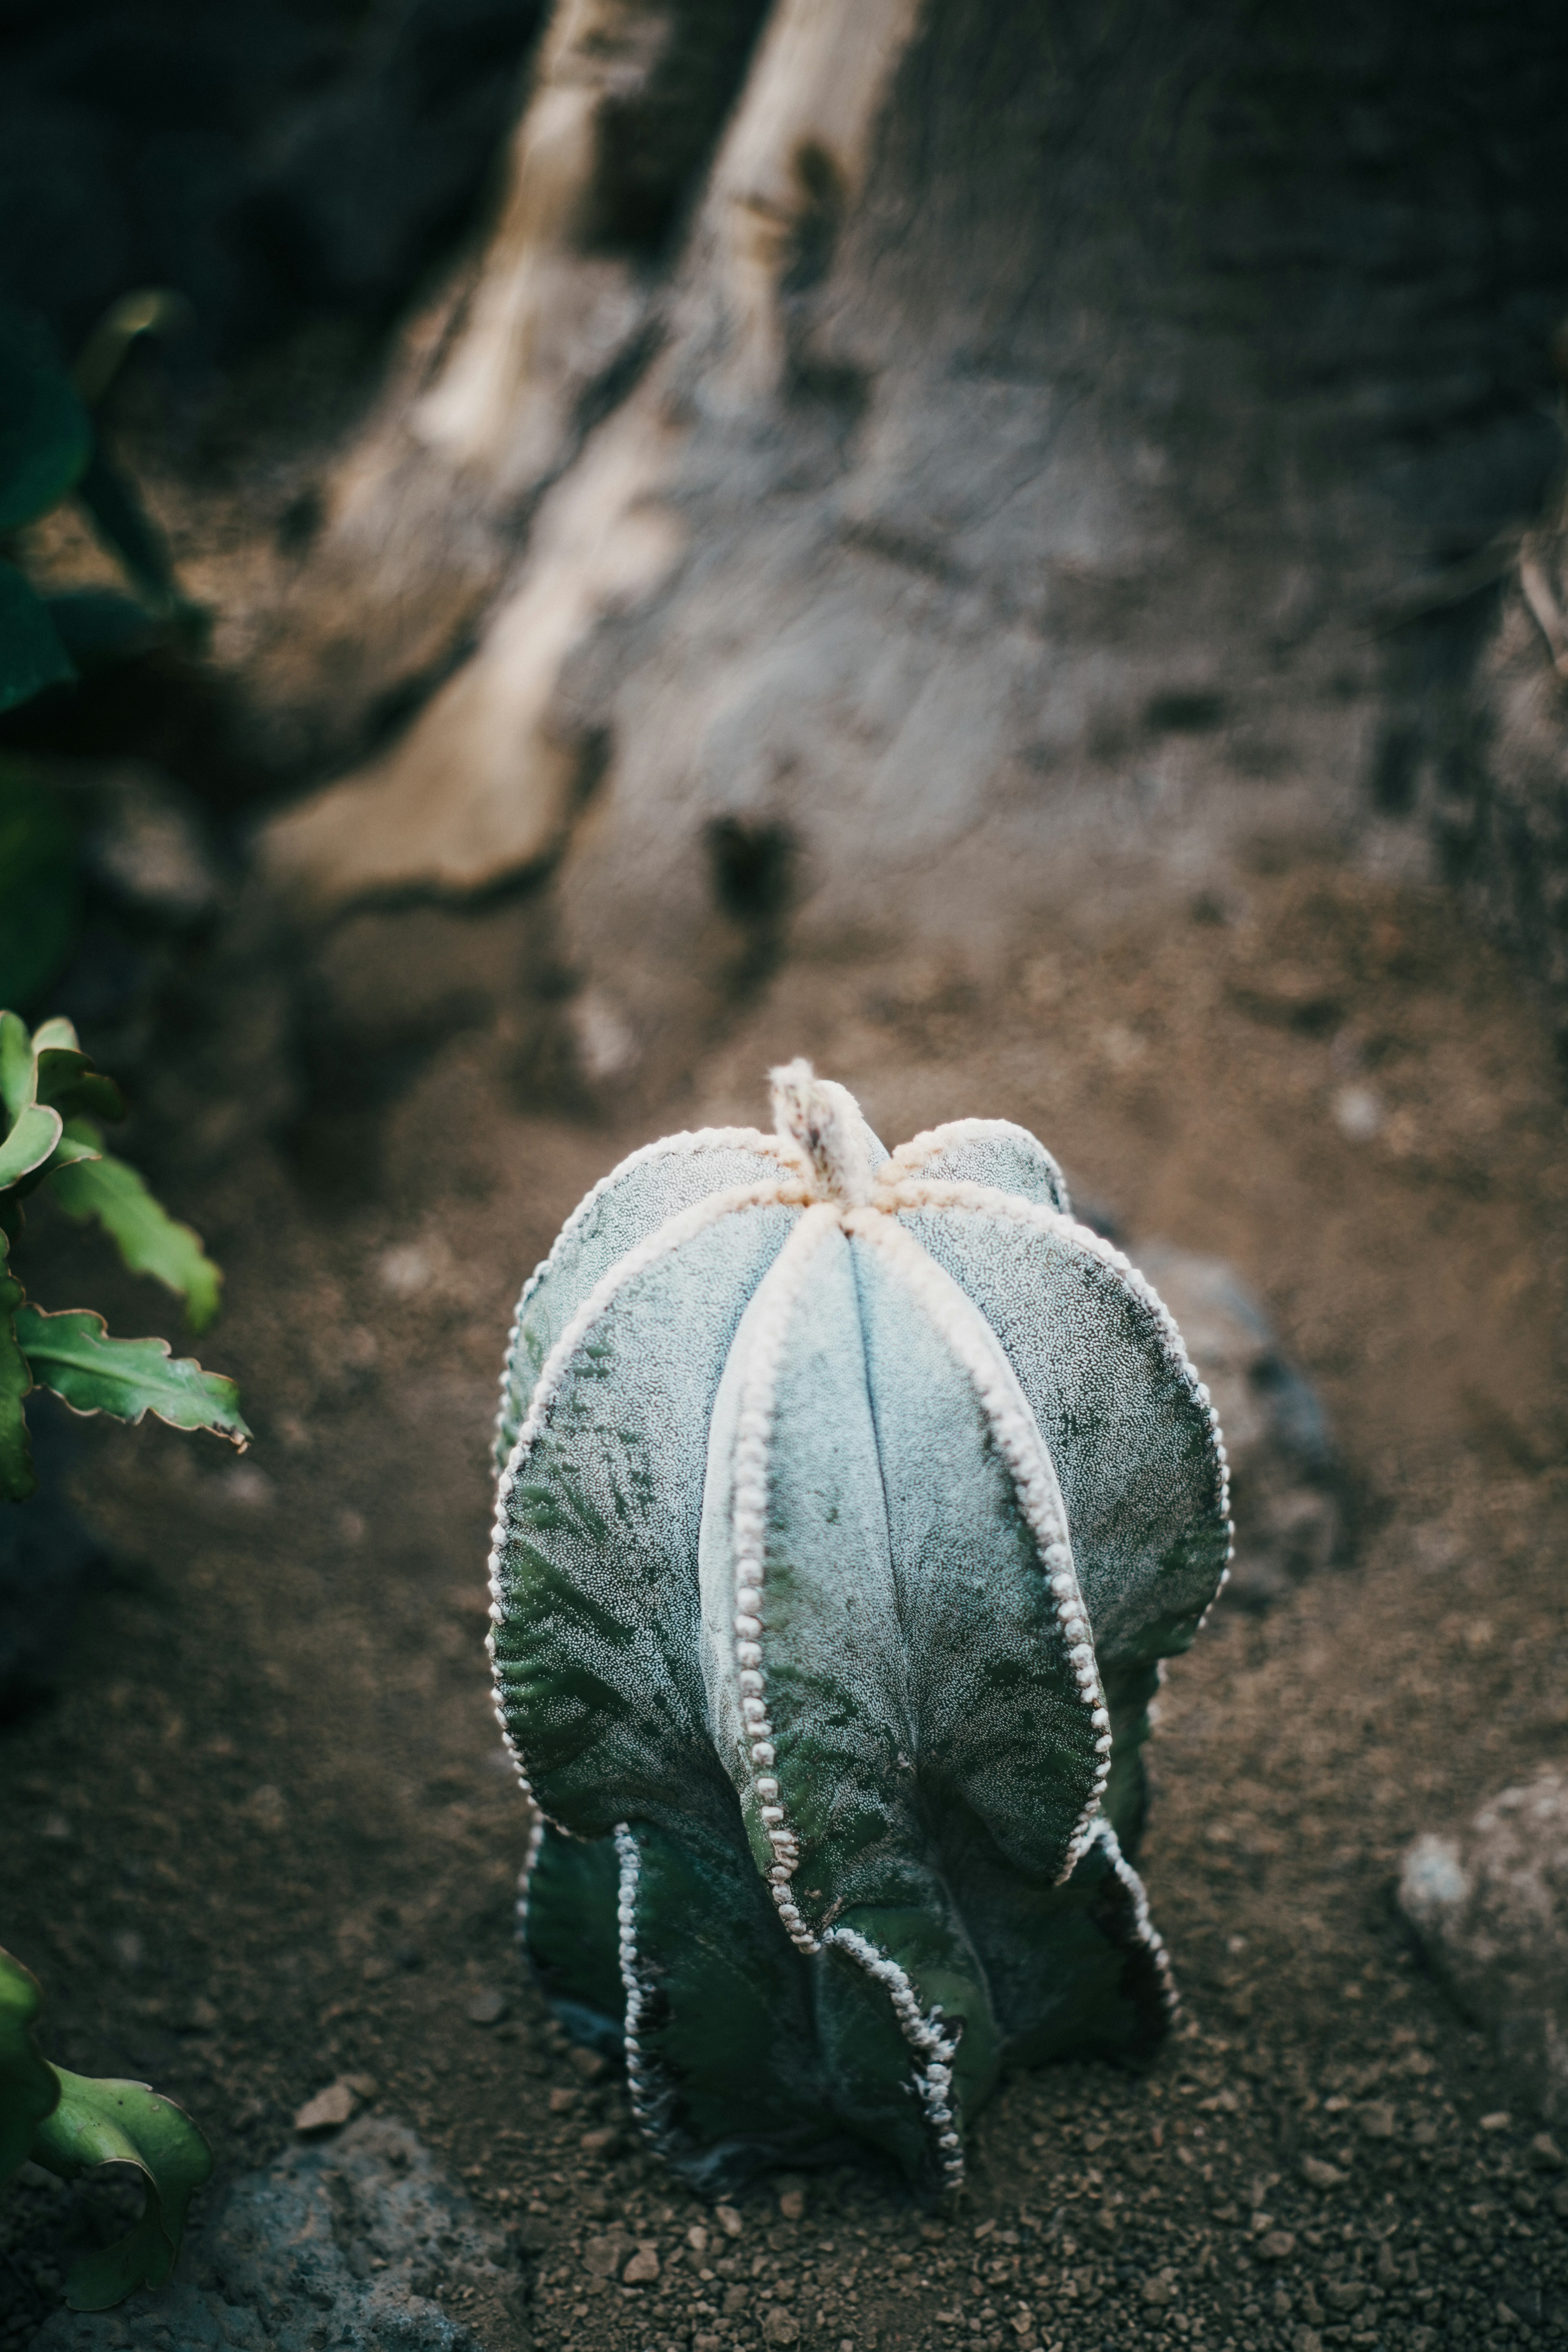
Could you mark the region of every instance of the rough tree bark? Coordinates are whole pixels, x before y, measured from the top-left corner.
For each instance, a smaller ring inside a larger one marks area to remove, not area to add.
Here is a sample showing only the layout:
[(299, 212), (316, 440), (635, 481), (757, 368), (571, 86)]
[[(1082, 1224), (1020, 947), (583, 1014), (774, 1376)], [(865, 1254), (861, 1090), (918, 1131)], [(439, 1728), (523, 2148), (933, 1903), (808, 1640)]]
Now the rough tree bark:
[(1543, 0), (1500, 16), (1468, 0), (1315, 11), (1164, 0), (775, 0), (763, 22), (749, 0), (561, 0), (510, 148), (490, 243), (409, 333), (377, 412), (321, 487), (320, 530), (292, 589), (257, 631), (247, 678), (325, 783), (268, 828), (266, 866), (289, 900), (324, 914), (399, 894), (463, 894), (546, 873), (565, 961), (592, 1007), (590, 1060), (659, 1076), (781, 941), (902, 930), (995, 959), (1095, 886), (1100, 903), (1205, 877), (1258, 830), (1405, 819), (1558, 447), (1545, 408), (1550, 331), (1568, 285), (1567, 40)]

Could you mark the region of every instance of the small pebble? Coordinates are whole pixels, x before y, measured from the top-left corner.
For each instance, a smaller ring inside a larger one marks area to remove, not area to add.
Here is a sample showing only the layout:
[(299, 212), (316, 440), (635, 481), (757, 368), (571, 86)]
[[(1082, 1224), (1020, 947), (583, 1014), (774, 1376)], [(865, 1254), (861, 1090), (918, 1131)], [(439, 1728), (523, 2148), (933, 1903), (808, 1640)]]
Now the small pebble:
[(608, 2063), (601, 2053), (584, 2047), (575, 2046), (567, 2053), (567, 2063), (584, 2083), (593, 2084), (600, 2080), (608, 2070)]
[(1497, 2110), (1483, 2116), (1479, 2120), (1479, 2130), (1489, 2134), (1505, 2131), (1511, 2127), (1511, 2116), (1508, 2111)]
[(1296, 2238), (1293, 2232), (1283, 2229), (1269, 2231), (1258, 2241), (1256, 2250), (1261, 2258), (1272, 2262), (1286, 2261), (1295, 2251)]
[(650, 2284), (660, 2276), (660, 2264), (656, 2244), (649, 2240), (639, 2242), (622, 2273), (623, 2283), (630, 2284)]
[(575, 2087), (558, 2086), (550, 2091), (548, 2102), (549, 2111), (552, 2114), (561, 2115), (572, 2112), (578, 2105), (580, 2095)]
[(312, 2136), (341, 2128), (351, 2121), (360, 2103), (357, 2093), (350, 2082), (340, 2078), (300, 2106), (293, 2118), (294, 2131), (305, 2136)]
[(741, 2213), (731, 2205), (721, 2203), (715, 2207), (715, 2219), (726, 2236), (731, 2239), (738, 2239), (742, 2233), (744, 2226)]
[(498, 1988), (484, 1987), (475, 1990), (466, 2003), (466, 2017), (475, 2026), (489, 2027), (499, 2023), (507, 2016), (509, 2005), (505, 1995)]
[(1541, 2132), (1532, 2138), (1529, 2151), (1531, 2160), (1536, 2168), (1544, 2171), (1558, 2171), (1565, 2168), (1565, 2160), (1556, 2143), (1548, 2133)]
[(1382, 2102), (1372, 2102), (1362, 2108), (1360, 2118), (1362, 2130), (1367, 2138), (1383, 2141), (1392, 2140), (1396, 2129), (1396, 2113), (1391, 2105)]
[(1346, 2176), (1338, 2167), (1323, 2159), (1310, 2155), (1302, 2158), (1300, 2168), (1302, 2176), (1310, 2185), (1321, 2189), (1342, 2185)]

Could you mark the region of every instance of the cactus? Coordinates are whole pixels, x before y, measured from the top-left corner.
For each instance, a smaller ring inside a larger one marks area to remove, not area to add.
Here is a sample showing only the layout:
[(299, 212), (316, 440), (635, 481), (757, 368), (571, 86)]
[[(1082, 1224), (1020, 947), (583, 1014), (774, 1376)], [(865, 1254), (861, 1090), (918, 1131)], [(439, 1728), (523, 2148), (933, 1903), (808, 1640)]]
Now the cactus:
[(527, 1947), (560, 2015), (583, 2036), (624, 2048), (633, 2108), (646, 2137), (694, 2183), (714, 2189), (766, 2162), (825, 2162), (868, 2142), (930, 2195), (962, 2180), (963, 2126), (1008, 2067), (1070, 2053), (1145, 2058), (1174, 2013), (1171, 1974), (1131, 1861), (1145, 1802), (1139, 1750), (1163, 1658), (1189, 1645), (1223, 1579), (1229, 1543), (1226, 1458), (1214, 1409), (1160, 1300), (1117, 1250), (1072, 1218), (1059, 1168), (1035, 1138), (1007, 1122), (963, 1119), (887, 1153), (847, 1092), (798, 1062), (773, 1074), (777, 1134), (734, 1129), (674, 1136), (633, 1154), (584, 1199), (523, 1291), (502, 1380), (489, 1640), (500, 1721), (537, 1815), (521, 1900)]

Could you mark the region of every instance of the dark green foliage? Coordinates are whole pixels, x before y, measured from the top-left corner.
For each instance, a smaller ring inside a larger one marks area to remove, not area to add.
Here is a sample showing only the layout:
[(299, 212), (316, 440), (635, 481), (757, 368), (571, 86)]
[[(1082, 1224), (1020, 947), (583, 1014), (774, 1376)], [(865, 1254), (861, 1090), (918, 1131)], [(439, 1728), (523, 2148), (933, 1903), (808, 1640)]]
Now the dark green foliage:
[(141, 2219), (120, 2242), (75, 2262), (67, 2279), (67, 2304), (74, 2311), (107, 2310), (138, 2288), (160, 2286), (174, 2266), (191, 2195), (210, 2175), (213, 2161), (206, 2142), (187, 2114), (173, 2101), (135, 2082), (83, 2078), (48, 2064), (38, 2051), (33, 2035), (43, 1996), (36, 1979), (13, 1956), (0, 1948), (0, 2188), (30, 2158), (68, 2181), (105, 2164), (130, 2165), (142, 2174), (145, 2202)]
[(243, 1446), (248, 1436), (234, 1382), (172, 1352), (161, 1339), (112, 1339), (97, 1313), (84, 1308), (49, 1313), (29, 1301), (6, 1261), (22, 1228), (24, 1198), (48, 1181), (68, 1215), (100, 1222), (132, 1272), (150, 1274), (184, 1298), (193, 1329), (204, 1328), (216, 1311), (221, 1276), (192, 1230), (169, 1217), (132, 1167), (104, 1151), (96, 1120), (123, 1115), (119, 1091), (83, 1053), (68, 1022), (50, 1020), (30, 1034), (18, 1014), (0, 1012), (0, 1498), (20, 1502), (35, 1490), (24, 1403), (33, 1389), (49, 1389), (79, 1413), (105, 1412), (133, 1424), (150, 1412), (178, 1429), (209, 1429)]

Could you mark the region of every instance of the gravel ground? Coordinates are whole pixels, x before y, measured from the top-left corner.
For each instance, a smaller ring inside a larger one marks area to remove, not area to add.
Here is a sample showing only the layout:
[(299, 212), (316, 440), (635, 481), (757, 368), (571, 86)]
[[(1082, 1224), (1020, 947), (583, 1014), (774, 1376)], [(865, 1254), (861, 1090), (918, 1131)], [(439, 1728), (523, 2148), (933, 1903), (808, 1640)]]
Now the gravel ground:
[[(1506, 2113), (1489, 2055), (1413, 1958), (1390, 1899), (1401, 1849), (1564, 1748), (1563, 1102), (1544, 1024), (1440, 895), (1309, 862), (1250, 876), (1237, 898), (1120, 929), (1051, 934), (1016, 971), (917, 967), (883, 950), (784, 971), (676, 1099), (635, 1120), (520, 1108), (514, 1038), (473, 1027), (420, 1064), (330, 1195), (251, 1142), (187, 1181), (159, 1138), (228, 1014), (216, 982), (143, 1116), (138, 1148), (229, 1269), (229, 1304), (203, 1356), (240, 1376), (258, 1441), (243, 1462), (161, 1429), (89, 1432), (80, 1486), (121, 1563), (81, 1626), (65, 1696), (0, 1733), (3, 1935), (47, 1988), (47, 2049), (77, 2070), (147, 2076), (185, 2101), (214, 2139), (222, 2181), (276, 2153), (300, 2103), (345, 2077), (360, 2107), (410, 2124), (511, 2233), (524, 2300), (451, 2293), (490, 2352), (717, 2352), (799, 2343), (819, 2352), (1202, 2344), (1222, 2352), (1547, 2345), (1568, 2326), (1568, 2177), (1525, 2113)], [(763, 1064), (799, 1049), (858, 1089), (888, 1139), (971, 1110), (1024, 1119), (1125, 1227), (1229, 1258), (1253, 1286), (1330, 1409), (1351, 1481), (1351, 1554), (1263, 1617), (1224, 1609), (1166, 1685), (1144, 1871), (1186, 2000), (1185, 2023), (1147, 2079), (1068, 2067), (1007, 2083), (976, 2128), (969, 2185), (951, 2211), (929, 2214), (874, 2171), (763, 2182), (717, 2212), (675, 2187), (634, 2141), (619, 2077), (563, 2044), (515, 1958), (510, 1904), (527, 1826), (498, 1754), (479, 1652), (492, 1380), (517, 1285), (584, 1188), (630, 1146), (668, 1127), (759, 1113)], [(26, 2183), (0, 2210), (0, 2347), (19, 2352), (54, 2305), (72, 2238), (93, 2231), (105, 2196)], [(23, 1268), (50, 1302), (91, 1290), (125, 1330), (157, 1324), (146, 1290), (112, 1274), (90, 1241), (37, 1220)]]

